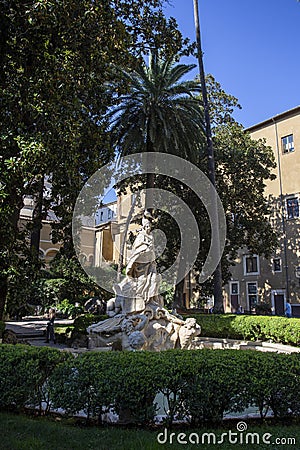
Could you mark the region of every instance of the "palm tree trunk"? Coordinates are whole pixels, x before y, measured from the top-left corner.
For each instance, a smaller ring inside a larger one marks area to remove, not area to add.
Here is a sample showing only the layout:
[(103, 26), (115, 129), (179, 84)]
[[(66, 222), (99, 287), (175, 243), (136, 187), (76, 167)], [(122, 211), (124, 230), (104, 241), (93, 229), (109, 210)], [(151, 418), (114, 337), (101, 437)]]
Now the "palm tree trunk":
[[(194, 0), (194, 12), (196, 36), (198, 59), (201, 87), (204, 110), (204, 115), (206, 132), (208, 164), (208, 176), (214, 188), (216, 185), (214, 152), (211, 128), (208, 99), (207, 94), (202, 50), (201, 45), (198, 0)], [(223, 297), (222, 290), (222, 272), (221, 263), (220, 261), (214, 273), (214, 313), (224, 313)], [(216, 229), (214, 230), (219, 234), (219, 224), (217, 206), (215, 197), (213, 194), (212, 198), (214, 202), (213, 206), (214, 210), (215, 223), (210, 225)], [(220, 242), (218, 238), (216, 242)]]

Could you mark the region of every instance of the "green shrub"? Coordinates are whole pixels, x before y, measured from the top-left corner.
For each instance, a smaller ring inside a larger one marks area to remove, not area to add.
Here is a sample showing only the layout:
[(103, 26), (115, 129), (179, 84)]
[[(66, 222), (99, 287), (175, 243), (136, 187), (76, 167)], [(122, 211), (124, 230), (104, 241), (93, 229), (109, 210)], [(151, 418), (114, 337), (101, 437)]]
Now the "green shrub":
[(101, 415), (109, 410), (114, 410), (119, 416), (121, 421), (144, 425), (152, 422), (156, 412), (155, 395), (162, 393), (167, 401), (166, 416), (167, 423), (171, 425), (176, 418), (184, 418), (195, 425), (208, 421), (220, 421), (227, 412), (242, 412), (248, 405), (258, 406), (262, 418), (271, 410), (276, 418), (300, 417), (300, 395), (298, 387), (300, 382), (300, 357), (299, 353), (289, 355), (263, 352), (231, 350), (171, 350), (163, 352), (88, 352), (74, 358), (71, 354), (48, 348), (40, 348), (18, 345), (0, 345), (0, 408), (8, 408), (41, 407), (42, 402), (47, 402), (48, 407), (63, 408), (69, 415), (84, 411), (88, 419), (93, 418), (101, 419)]
[(272, 309), (270, 304), (268, 303), (261, 303), (257, 305), (256, 304), (255, 311), (257, 315), (271, 315), (272, 313)]
[(243, 383), (249, 404), (257, 406), (259, 410), (262, 420), (271, 409), (275, 418), (284, 417), (291, 415), (299, 416), (299, 404), (300, 396), (298, 392), (298, 388), (300, 369), (300, 359), (298, 354), (287, 355), (283, 354), (263, 353), (250, 351), (247, 357), (250, 370), (244, 373)]
[(0, 400), (0, 407), (14, 407), (18, 409), (28, 406), (37, 406), (41, 409), (41, 403), (45, 400), (48, 406), (47, 395), (45, 388), (45, 384), (57, 364), (65, 359), (68, 355), (55, 349), (31, 347), (20, 345), (0, 345), (0, 389), (1, 393)]
[(87, 334), (87, 328), (91, 325), (100, 321), (104, 320), (108, 318), (108, 316), (104, 315), (100, 315), (87, 314), (79, 316), (74, 320), (73, 327), (74, 332), (83, 333), (83, 334)]
[(222, 315), (210, 315), (192, 314), (188, 317), (195, 317), (197, 322), (201, 327), (201, 336), (209, 337), (254, 340), (252, 341), (261, 340), (265, 341), (269, 340), (278, 343), (300, 346), (300, 320), (274, 316), (259, 316), (237, 315), (230, 314)]
[(241, 333), (233, 328), (232, 324), (237, 316), (228, 314), (224, 315), (206, 314), (187, 314), (187, 317), (194, 317), (199, 325), (201, 326), (201, 336), (209, 337), (224, 338), (241, 339), (242, 337)]
[(38, 360), (32, 357), (32, 351), (30, 348), (26, 349), (16, 345), (13, 352), (11, 345), (2, 345), (0, 353), (0, 391), (1, 389), (0, 404), (1, 407), (14, 407), (18, 408), (23, 407), (27, 404), (34, 394), (36, 384), (38, 384), (39, 375), (38, 374)]
[(78, 316), (83, 313), (83, 307), (81, 306), (76, 306), (67, 299), (65, 299), (58, 303), (53, 306), (54, 307), (64, 315), (68, 317), (74, 318)]
[(44, 408), (44, 412), (49, 412), (51, 406), (50, 396), (49, 398), (48, 382), (53, 372), (57, 366), (72, 358), (71, 354), (47, 347), (36, 348), (36, 357), (39, 362), (39, 382), (35, 389), (34, 394), (31, 398), (31, 403), (35, 406), (39, 406), (40, 412), (42, 411), (42, 403), (45, 404)]
[(205, 350), (202, 352), (194, 351), (187, 357), (189, 364), (189, 378), (181, 390), (180, 395), (184, 407), (192, 425), (197, 425), (206, 421), (213, 422), (221, 421), (225, 412), (242, 412), (248, 405), (247, 398), (245, 394), (243, 385), (237, 381), (242, 379), (245, 373), (248, 369), (247, 365), (248, 359), (245, 352), (236, 353), (230, 350)]
[(155, 355), (144, 352), (139, 353), (117, 352), (100, 353), (96, 352), (90, 352), (80, 356), (64, 365), (57, 367), (50, 380), (50, 395), (55, 407), (62, 407), (68, 414), (74, 414), (84, 410), (88, 419), (92, 417), (100, 419), (102, 414), (112, 408), (119, 414), (121, 420), (139, 423), (146, 423), (153, 420), (155, 409), (153, 403), (157, 390), (155, 373), (157, 369)]
[(231, 327), (237, 335), (239, 335), (242, 339), (255, 341), (258, 340), (263, 340), (263, 335), (261, 329), (263, 321), (273, 319), (273, 318), (262, 316), (240, 316), (235, 317), (231, 324)]
[(157, 383), (158, 392), (162, 393), (166, 401), (166, 406), (165, 410), (166, 418), (166, 423), (170, 425), (174, 421), (175, 417), (180, 418), (180, 419), (185, 417), (186, 413), (183, 406), (183, 397), (180, 395), (184, 387), (189, 383), (191, 367), (191, 362), (193, 362), (193, 358), (194, 352), (179, 350), (170, 350), (155, 355), (158, 369), (157, 373), (159, 377)]
[(153, 421), (155, 415), (156, 407), (154, 401), (162, 375), (161, 371), (161, 367), (158, 363), (159, 354), (151, 352), (115, 352), (116, 356), (112, 360), (110, 381), (114, 397), (114, 409), (120, 417), (121, 421), (147, 424)]
[(91, 325), (103, 320), (104, 320), (108, 317), (104, 315), (98, 316), (91, 314), (86, 314), (77, 317), (74, 321), (70, 337), (68, 342), (70, 346), (74, 346), (72, 345), (83, 347), (87, 347), (88, 343), (87, 332), (87, 328)]
[(89, 364), (89, 370), (84, 369), (82, 362), (82, 358), (78, 357), (77, 359), (70, 360), (66, 363), (58, 366), (53, 373), (49, 381), (49, 389), (51, 401), (55, 408), (63, 408), (67, 414), (73, 415), (83, 410), (87, 415), (88, 419), (92, 416), (98, 415), (97, 406), (102, 404), (101, 401), (97, 401), (97, 393), (95, 390), (93, 383), (93, 366)]

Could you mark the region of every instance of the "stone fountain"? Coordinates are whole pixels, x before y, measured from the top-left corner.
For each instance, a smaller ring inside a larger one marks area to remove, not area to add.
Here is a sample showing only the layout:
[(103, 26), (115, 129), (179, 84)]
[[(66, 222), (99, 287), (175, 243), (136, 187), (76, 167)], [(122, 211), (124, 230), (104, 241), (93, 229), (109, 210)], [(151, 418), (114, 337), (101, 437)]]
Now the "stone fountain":
[(145, 210), (141, 228), (134, 242), (132, 253), (127, 263), (126, 270), (126, 276), (121, 282), (114, 285), (115, 297), (107, 301), (107, 309), (108, 319), (92, 325), (87, 329), (88, 333), (89, 348), (109, 347), (113, 349), (134, 351), (139, 350), (145, 350), (158, 351), (177, 348), (187, 349), (193, 348), (194, 338), (200, 335), (201, 328), (192, 317), (184, 320), (179, 316), (171, 313), (163, 306), (163, 297), (159, 295), (159, 288), (161, 280), (161, 276), (157, 271), (155, 259), (154, 242), (151, 230), (152, 217), (149, 212)]

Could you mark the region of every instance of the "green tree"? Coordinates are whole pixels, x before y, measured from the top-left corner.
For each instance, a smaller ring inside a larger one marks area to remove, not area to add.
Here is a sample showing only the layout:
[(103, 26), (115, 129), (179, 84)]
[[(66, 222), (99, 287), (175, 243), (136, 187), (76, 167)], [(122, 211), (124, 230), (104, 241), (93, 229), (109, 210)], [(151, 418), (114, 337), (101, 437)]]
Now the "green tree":
[[(181, 49), (184, 41), (173, 20), (167, 22), (162, 11), (162, 0), (130, 1), (114, 0), (76, 0), (14, 1), (0, 0), (0, 54), (1, 58), (0, 81), (1, 96), (0, 221), (2, 236), (0, 247), (0, 318), (3, 314), (9, 278), (20, 258), (26, 258), (29, 234), (19, 230), (19, 217), (25, 195), (31, 195), (37, 200), (32, 230), (32, 247), (36, 252), (42, 217), (46, 217), (49, 208), (54, 209), (59, 221), (54, 227), (53, 240), (64, 242), (64, 251), (72, 254), (71, 223), (73, 205), (84, 182), (97, 169), (113, 158), (103, 117), (113, 102), (106, 85), (117, 77), (112, 67), (116, 65), (131, 66), (134, 60), (132, 55), (140, 55), (154, 43), (161, 45), (166, 53), (171, 51), (173, 39), (175, 49)], [(41, 195), (44, 176), (52, 183), (52, 192), (46, 197)], [(125, 83), (119, 80), (118, 89), (122, 92)]]
[(254, 140), (241, 124), (237, 123), (233, 117), (234, 108), (241, 108), (236, 98), (223, 90), (221, 86), (210, 74), (208, 80), (211, 115), (213, 119), (213, 137), (216, 150), (216, 168), (217, 186), (227, 218), (227, 234), (226, 257), (231, 263), (236, 256), (237, 249), (246, 246), (252, 252), (269, 257), (277, 244), (277, 235), (270, 222), (271, 207), (265, 195), (266, 181), (275, 179), (274, 170), (276, 163), (272, 148), (266, 145), (263, 140)]
[[(190, 72), (194, 65), (187, 65), (176, 63), (176, 57), (167, 57), (152, 49), (149, 56), (149, 65), (143, 60), (133, 71), (120, 70), (124, 77), (128, 82), (129, 91), (120, 98), (118, 103), (108, 116), (111, 123), (110, 130), (112, 134), (112, 141), (121, 156), (136, 152), (162, 152), (171, 153), (185, 158), (197, 164), (204, 140), (203, 125), (203, 116), (200, 100), (194, 96), (200, 92), (200, 85), (195, 81), (182, 81), (182, 78)], [(150, 189), (155, 187), (155, 173), (147, 173), (146, 188)], [(183, 282), (180, 282), (176, 289), (177, 304), (181, 302)], [(148, 190), (146, 197), (146, 208), (151, 210), (153, 204), (151, 195)], [(173, 259), (175, 252), (170, 252)]]
[[(63, 219), (62, 204), (69, 211), (84, 178), (110, 158), (112, 154), (104, 146), (104, 132), (96, 121), (106, 111), (102, 101), (105, 90), (102, 86), (102, 80), (110, 61), (125, 61), (128, 41), (124, 24), (116, 18), (108, 1), (97, 4), (76, 1), (66, 2), (48, 0), (44, 2), (1, 2), (1, 46), (0, 50), (2, 63), (0, 76), (1, 82), (1, 203), (0, 207), (1, 229), (7, 229), (6, 239), (1, 242), (1, 282), (0, 315), (3, 314), (8, 278), (15, 263), (15, 255), (26, 257), (27, 233), (20, 234), (18, 221), (25, 194), (40, 198), (41, 182), (45, 174), (53, 183), (53, 198), (57, 195), (55, 191), (57, 185), (61, 186), (60, 199), (56, 202)], [(41, 225), (41, 208), (39, 204), (33, 223), (35, 233)], [(45, 203), (45, 215), (48, 210)], [(61, 226), (67, 228), (64, 221)], [(36, 235), (35, 243), (39, 240)]]
[(230, 276), (230, 266), (233, 265), (239, 248), (247, 247), (251, 252), (268, 257), (276, 247), (277, 236), (270, 222), (271, 208), (265, 195), (266, 181), (274, 179), (273, 170), (276, 166), (275, 160), (272, 149), (261, 140), (257, 141), (251, 138), (243, 126), (235, 121), (232, 114), (235, 108), (240, 108), (238, 101), (235, 97), (226, 93), (210, 74), (207, 81), (212, 121), (212, 130), (214, 143), (216, 166), (216, 182), (217, 190), (221, 199), (226, 216), (227, 224), (227, 236), (225, 248), (222, 259), (223, 285), (227, 282)]
[[(273, 170), (275, 166), (274, 156), (271, 148), (262, 141), (253, 140), (243, 127), (234, 120), (233, 115), (234, 109), (240, 107), (237, 99), (223, 90), (221, 86), (210, 74), (207, 80), (212, 130), (214, 143), (216, 167), (216, 187), (223, 205), (226, 217), (227, 231), (225, 249), (221, 260), (223, 286), (230, 280), (230, 268), (234, 263), (239, 248), (247, 247), (251, 252), (268, 257), (276, 246), (277, 236), (270, 223), (271, 211), (268, 201), (264, 194), (266, 180), (274, 178)], [(211, 229), (208, 215), (201, 201), (182, 183), (159, 176), (157, 182), (161, 189), (171, 190), (185, 201), (190, 208), (197, 221), (201, 239), (201, 244), (199, 253), (193, 269), (196, 280), (201, 271), (209, 251), (211, 239)], [(166, 235), (168, 243), (167, 248), (159, 261), (159, 266), (166, 267), (173, 264), (180, 247), (180, 234), (172, 219), (164, 213), (160, 213), (159, 226)], [(196, 288), (200, 293), (202, 298), (213, 295), (213, 279), (209, 278), (203, 285), (196, 284)], [(205, 151), (201, 151), (198, 166), (203, 172), (207, 174), (207, 165)], [(177, 286), (178, 304), (182, 306), (182, 286)]]
[[(192, 81), (182, 81), (182, 77), (186, 75), (194, 66), (175, 63), (175, 57), (166, 58), (152, 50), (149, 57), (149, 65), (143, 60), (133, 71), (121, 70), (122, 75), (128, 82), (129, 88), (128, 92), (120, 97), (118, 103), (108, 115), (112, 140), (120, 155), (125, 155), (136, 152), (164, 152), (180, 155), (193, 162), (197, 162), (200, 147), (203, 140), (203, 127), (202, 112), (200, 101), (193, 95), (199, 92), (199, 83)], [(147, 179), (146, 188), (153, 188), (155, 184), (155, 173), (147, 173)], [(152, 208), (151, 201), (148, 196), (147, 206)]]

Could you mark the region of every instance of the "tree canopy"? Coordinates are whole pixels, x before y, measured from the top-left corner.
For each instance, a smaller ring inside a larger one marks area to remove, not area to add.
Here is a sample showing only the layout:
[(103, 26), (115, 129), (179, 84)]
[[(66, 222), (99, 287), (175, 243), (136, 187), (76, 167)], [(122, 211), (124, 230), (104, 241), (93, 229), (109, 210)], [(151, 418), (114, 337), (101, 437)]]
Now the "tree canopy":
[[(276, 163), (272, 149), (262, 141), (253, 140), (243, 126), (235, 121), (233, 117), (233, 112), (236, 107), (240, 107), (237, 99), (223, 90), (221, 86), (210, 74), (207, 78), (208, 95), (210, 104), (216, 168), (216, 188), (221, 200), (226, 217), (227, 229), (225, 248), (221, 262), (222, 266), (223, 284), (227, 283), (231, 276), (230, 269), (235, 263), (238, 249), (245, 247), (251, 252), (269, 257), (277, 243), (277, 235), (271, 224), (271, 206), (264, 194), (266, 180), (274, 178), (273, 171)], [(204, 298), (213, 294), (213, 278), (209, 278), (205, 283), (200, 285), (197, 280), (209, 251), (211, 239), (211, 228), (208, 215), (203, 204), (194, 193), (177, 181), (159, 177), (158, 182), (160, 188), (171, 190), (187, 203), (197, 221), (201, 238), (201, 247), (193, 269), (196, 281), (196, 288)], [(165, 268), (173, 262), (180, 247), (180, 235), (171, 218), (162, 212), (159, 225), (166, 235), (168, 240), (168, 247), (158, 263)], [(207, 174), (207, 164), (205, 148), (200, 151), (198, 167)], [(182, 285), (177, 288), (177, 303), (182, 306)]]
[[(206, 169), (204, 150), (198, 138), (202, 125), (198, 100), (191, 96), (199, 86), (197, 81), (178, 82), (191, 67), (176, 63), (180, 56), (191, 52), (194, 48), (181, 34), (174, 19), (167, 20), (163, 13), (163, 0), (27, 0), (0, 0), (0, 55), (2, 64), (0, 70), (1, 129), (0, 174), (0, 317), (2, 316), (9, 286), (17, 279), (27, 283), (34, 282), (40, 266), (30, 250), (29, 235), (32, 230), (20, 226), (19, 218), (26, 194), (42, 201), (34, 225), (38, 228), (50, 209), (54, 211), (58, 220), (53, 225), (52, 240), (62, 243), (62, 254), (67, 261), (74, 257), (71, 235), (71, 222), (74, 203), (85, 181), (100, 167), (114, 158), (115, 142), (126, 154), (132, 146), (140, 152), (143, 144), (148, 143), (148, 149), (175, 152), (197, 163), (205, 173)], [(238, 247), (246, 245), (258, 253), (268, 253), (274, 243), (274, 235), (268, 223), (268, 207), (263, 195), (263, 180), (270, 177), (270, 171), (274, 165), (271, 150), (261, 142), (254, 142), (232, 118), (231, 110), (237, 103), (236, 99), (227, 95), (211, 77), (209, 83), (213, 117), (218, 189), (225, 208), (228, 224), (228, 241), (222, 265), (228, 267)], [(201, 270), (209, 242), (210, 228), (203, 208), (189, 192), (187, 196), (204, 238), (203, 244), (195, 270)], [(116, 125), (122, 126), (120, 135), (112, 141), (108, 113), (115, 106)], [(151, 93), (145, 114), (137, 122), (133, 115), (146, 99), (146, 89)], [(148, 66), (144, 61), (145, 55), (157, 48), (162, 58), (153, 58)], [(43, 195), (43, 179), (48, 179), (52, 187), (47, 196)], [(117, 114), (123, 111), (127, 116), (127, 123)], [(184, 193), (184, 187), (177, 185), (174, 191)], [(154, 120), (149, 123), (150, 111)], [(62, 268), (63, 257), (58, 264)], [(184, 132), (185, 144), (181, 137)]]
[(165, 57), (152, 50), (149, 59), (149, 65), (144, 60), (131, 71), (121, 70), (123, 78), (128, 81), (129, 91), (118, 99), (118, 103), (107, 116), (111, 121), (110, 130), (114, 144), (122, 155), (144, 151), (153, 151), (171, 153), (183, 156), (193, 162), (198, 160), (199, 149), (203, 140), (203, 116), (200, 102), (196, 95), (200, 90), (200, 84), (195, 81), (183, 81), (182, 78), (196, 66), (176, 63), (174, 57)]
[[(162, 10), (163, 1), (157, 0), (130, 1), (112, 0), (44, 0), (14, 1), (0, 0), (0, 54), (1, 58), (0, 81), (1, 114), (0, 201), (0, 223), (3, 238), (0, 244), (0, 317), (3, 311), (10, 274), (22, 260), (16, 255), (28, 258), (26, 232), (19, 233), (18, 221), (24, 195), (31, 195), (35, 198), (41, 197), (43, 203), (41, 213), (45, 219), (49, 207), (54, 210), (59, 220), (54, 226), (53, 240), (63, 242), (63, 251), (72, 253), (71, 230), (71, 221), (73, 205), (84, 182), (92, 173), (112, 158), (114, 153), (109, 141), (103, 117), (113, 102), (106, 85), (117, 77), (113, 68), (117, 65), (129, 67), (153, 45), (158, 45), (167, 53), (180, 50), (188, 51), (188, 44), (182, 37), (174, 20), (166, 20)], [(52, 189), (47, 198), (39, 195), (45, 176), (51, 183)], [(123, 91), (127, 85), (120, 79), (118, 90)], [(42, 215), (37, 222), (36, 227), (40, 226)]]

